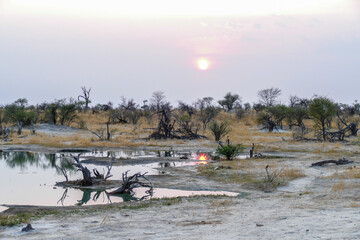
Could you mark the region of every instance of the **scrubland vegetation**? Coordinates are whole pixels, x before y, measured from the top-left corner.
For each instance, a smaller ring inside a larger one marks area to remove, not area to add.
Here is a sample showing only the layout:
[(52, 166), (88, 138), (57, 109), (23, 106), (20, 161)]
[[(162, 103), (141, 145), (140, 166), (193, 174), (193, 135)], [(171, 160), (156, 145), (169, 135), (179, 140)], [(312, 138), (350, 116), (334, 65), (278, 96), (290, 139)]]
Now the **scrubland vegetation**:
[[(176, 107), (167, 101), (163, 92), (154, 92), (151, 99), (145, 100), (141, 104), (135, 103), (133, 99), (122, 98), (121, 103), (117, 104), (110, 102), (103, 104), (91, 104), (91, 90), (82, 86), (82, 93), (75, 99), (64, 99), (41, 103), (36, 105), (29, 105), (27, 99), (20, 98), (11, 104), (0, 106), (0, 131), (2, 140), (6, 143), (17, 144), (37, 144), (55, 147), (65, 147), (70, 145), (74, 147), (94, 146), (107, 147), (147, 145), (159, 145), (169, 143), (183, 144), (190, 140), (199, 139), (199, 144), (213, 144), (218, 141), (223, 141), (226, 137), (236, 144), (242, 143), (247, 146), (254, 142), (259, 144), (284, 140), (296, 141), (303, 140), (343, 141), (345, 136), (356, 136), (358, 123), (360, 118), (360, 104), (356, 102), (351, 105), (336, 103), (327, 97), (315, 96), (310, 99), (291, 96), (287, 104), (276, 101), (282, 92), (277, 87), (258, 91), (259, 102), (254, 104), (244, 103), (238, 94), (227, 93), (224, 98), (216, 101), (211, 97), (199, 98), (192, 103), (178, 102)], [(37, 129), (37, 124), (50, 124), (54, 126), (67, 126), (80, 130), (76, 136), (63, 134), (58, 135), (45, 134)], [(172, 141), (157, 141), (162, 139), (167, 139)]]

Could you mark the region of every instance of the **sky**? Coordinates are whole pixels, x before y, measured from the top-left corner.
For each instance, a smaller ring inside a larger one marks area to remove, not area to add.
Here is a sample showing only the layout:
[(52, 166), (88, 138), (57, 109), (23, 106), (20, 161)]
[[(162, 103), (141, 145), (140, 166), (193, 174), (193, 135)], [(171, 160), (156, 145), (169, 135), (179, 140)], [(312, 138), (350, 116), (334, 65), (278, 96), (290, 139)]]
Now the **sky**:
[(27, 98), (31, 104), (78, 96), (82, 86), (92, 89), (90, 96), (93, 103), (104, 103), (111, 101), (116, 105), (121, 102), (121, 97), (132, 98), (140, 104), (143, 100), (151, 98), (152, 92), (163, 91), (167, 99), (175, 104), (179, 100), (190, 104), (198, 98), (210, 96), (219, 101), (228, 92), (240, 95), (243, 102), (258, 102), (257, 91), (274, 86), (282, 90), (281, 101), (286, 104), (290, 95), (311, 98), (314, 94), (326, 96), (336, 101), (350, 104), (360, 99), (360, 0), (195, 0), (131, 0), (0, 0), (0, 104), (10, 103), (19, 98)]

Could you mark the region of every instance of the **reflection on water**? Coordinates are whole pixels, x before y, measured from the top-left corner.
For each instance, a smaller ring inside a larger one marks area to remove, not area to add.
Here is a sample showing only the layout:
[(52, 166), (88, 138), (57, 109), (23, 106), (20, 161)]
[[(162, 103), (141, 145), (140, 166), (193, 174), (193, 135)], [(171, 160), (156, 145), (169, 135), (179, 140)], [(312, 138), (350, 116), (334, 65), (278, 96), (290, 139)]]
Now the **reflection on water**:
[[(185, 159), (198, 159), (199, 154), (201, 153), (205, 154), (209, 156), (213, 154), (212, 152), (203, 152), (199, 151), (195, 152), (189, 151), (176, 151), (171, 149), (169, 150), (118, 150), (114, 151), (110, 150), (99, 150), (95, 149), (91, 151), (83, 151), (82, 157), (104, 157), (108, 158), (127, 159), (139, 158), (160, 157), (179, 157)], [(62, 150), (62, 153), (75, 153), (72, 151)]]
[(159, 188), (154, 188), (150, 193), (148, 188), (136, 188), (133, 195), (129, 194), (124, 194), (110, 195), (107, 193), (116, 189), (99, 190), (89, 189), (78, 189), (82, 192), (82, 196), (80, 198), (76, 193), (76, 189), (66, 188), (61, 197), (58, 201), (56, 205), (58, 206), (87, 205), (104, 204), (124, 202), (131, 201), (139, 201), (151, 199), (165, 198), (178, 197), (183, 197), (205, 195), (217, 195), (236, 196), (239, 194), (237, 193), (222, 191), (190, 191), (173, 189)]
[(40, 168), (45, 169), (53, 168), (55, 169), (59, 169), (59, 167), (64, 168), (68, 170), (75, 170), (74, 166), (71, 163), (68, 158), (63, 158), (54, 154), (37, 153), (31, 152), (14, 152), (10, 151), (8, 152), (0, 152), (0, 160), (4, 161), (8, 167), (13, 168), (20, 168), (21, 170), (25, 170), (32, 167)]
[[(145, 192), (145, 189), (136, 189), (134, 195), (108, 195), (105, 190), (101, 190), (64, 188), (55, 186), (56, 182), (61, 182), (65, 180), (59, 168), (67, 169), (69, 180), (81, 179), (81, 173), (76, 171), (71, 163), (72, 159), (68, 157), (70, 153), (65, 152), (54, 154), (49, 154), (28, 152), (5, 151), (0, 153), (0, 181), (2, 189), (0, 196), (0, 204), (17, 205), (67, 206), (76, 205), (80, 205), (105, 204), (113, 202), (136, 201), (150, 198), (151, 197), (157, 198), (164, 194), (165, 197), (180, 196), (180, 192), (175, 193), (178, 195), (172, 195), (172, 191), (181, 191), (179, 190), (167, 190), (155, 189), (152, 196)], [(144, 173), (148, 171), (148, 175), (166, 174), (173, 167), (185, 166), (206, 163), (198, 161), (174, 162), (171, 161), (167, 162), (158, 162), (146, 164), (112, 166), (113, 179), (120, 179), (123, 172), (130, 170), (129, 174), (140, 172)], [(106, 167), (97, 165), (83, 163), (90, 169), (97, 168), (100, 172), (105, 170)], [(0, 211), (6, 210), (2, 206)], [(181, 195), (187, 192), (182, 190)], [(140, 154), (140, 150), (134, 154)], [(202, 195), (208, 193), (198, 193)], [(118, 159), (115, 161), (122, 161)]]

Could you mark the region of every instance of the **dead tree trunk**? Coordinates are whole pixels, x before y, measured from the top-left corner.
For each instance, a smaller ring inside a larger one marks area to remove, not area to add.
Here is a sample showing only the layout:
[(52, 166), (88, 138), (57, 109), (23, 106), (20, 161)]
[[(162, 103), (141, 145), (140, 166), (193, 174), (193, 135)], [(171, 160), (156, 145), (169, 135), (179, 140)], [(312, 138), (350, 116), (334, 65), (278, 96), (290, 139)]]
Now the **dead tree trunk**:
[(253, 158), (255, 146), (253, 142), (252, 147), (250, 150), (250, 158)]
[(111, 136), (110, 129), (109, 131), (109, 126), (111, 118), (109, 116), (109, 118), (106, 124), (107, 130), (107, 140), (110, 140)]
[(18, 135), (21, 135), (22, 131), (22, 123), (18, 121), (17, 120), (18, 132), (17, 130)]
[(83, 99), (85, 104), (84, 110), (86, 113), (89, 107), (89, 103), (91, 102), (90, 99), (90, 93), (91, 89), (90, 87), (88, 91), (85, 87), (82, 87), (83, 95), (79, 95), (78, 98), (79, 102), (81, 98)]
[(81, 163), (79, 159), (81, 154), (78, 154), (78, 156), (75, 156), (71, 155), (74, 159), (77, 162), (72, 164), (79, 169), (77, 170), (80, 171), (81, 171), (83, 175), (82, 186), (89, 186), (93, 185), (93, 179), (92, 179), (90, 170), (86, 167), (84, 167)]

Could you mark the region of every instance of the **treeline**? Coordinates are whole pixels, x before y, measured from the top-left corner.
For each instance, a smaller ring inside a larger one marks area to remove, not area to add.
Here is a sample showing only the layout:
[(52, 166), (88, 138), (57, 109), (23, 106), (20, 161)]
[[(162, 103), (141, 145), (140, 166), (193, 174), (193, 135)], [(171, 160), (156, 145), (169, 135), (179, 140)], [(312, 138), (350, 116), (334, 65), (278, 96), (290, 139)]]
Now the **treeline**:
[[(208, 128), (213, 132), (220, 126), (227, 132), (228, 123), (213, 121), (221, 111), (233, 114), (240, 119), (248, 114), (255, 115), (258, 123), (271, 132), (287, 125), (290, 129), (297, 128), (299, 133), (299, 138), (303, 138), (308, 131), (304, 121), (309, 119), (313, 121), (316, 137), (326, 140), (328, 130), (335, 118), (339, 130), (351, 125), (350, 133), (355, 136), (357, 132), (358, 117), (360, 113), (360, 104), (356, 102), (351, 105), (336, 103), (327, 97), (317, 96), (309, 99), (291, 96), (287, 104), (280, 103), (278, 99), (281, 94), (281, 90), (277, 88), (258, 90), (258, 102), (253, 104), (243, 103), (241, 98), (238, 94), (228, 93), (221, 99), (216, 101), (211, 97), (198, 98), (194, 103), (187, 103), (179, 101), (175, 107), (167, 101), (163, 92), (159, 91), (153, 93), (151, 98), (139, 104), (132, 99), (122, 98), (121, 102), (116, 106), (111, 102), (91, 106), (90, 89), (82, 88), (82, 93), (75, 99), (67, 99), (56, 100), (35, 105), (29, 105), (27, 99), (21, 98), (8, 105), (0, 106), (0, 134), (5, 135), (10, 126), (17, 126), (19, 135), (23, 126), (32, 126), (39, 123), (45, 123), (67, 125), (77, 123), (80, 128), (84, 128), (86, 123), (79, 117), (79, 113), (106, 114), (107, 118), (107, 128), (111, 124), (137, 124), (140, 118), (144, 118), (150, 123), (156, 119), (156, 127), (150, 137), (155, 138), (184, 138), (191, 139), (205, 137), (198, 133)], [(111, 137), (109, 131), (107, 139)]]

